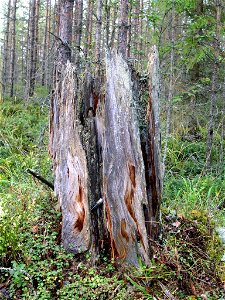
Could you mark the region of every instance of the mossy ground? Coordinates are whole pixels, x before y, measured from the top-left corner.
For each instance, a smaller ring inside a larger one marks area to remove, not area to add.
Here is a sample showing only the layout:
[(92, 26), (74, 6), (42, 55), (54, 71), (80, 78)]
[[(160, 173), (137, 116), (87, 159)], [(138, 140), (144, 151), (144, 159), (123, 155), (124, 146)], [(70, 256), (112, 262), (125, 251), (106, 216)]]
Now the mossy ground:
[[(224, 181), (222, 177), (210, 176), (199, 176), (203, 159), (201, 141), (183, 143), (182, 138), (178, 137), (171, 140), (168, 161), (168, 174), (165, 180), (164, 199), (162, 213), (162, 232), (159, 242), (151, 242), (155, 253), (150, 266), (141, 266), (138, 270), (125, 268), (122, 264), (115, 263), (108, 257), (102, 257), (99, 263), (93, 266), (90, 252), (81, 258), (65, 252), (60, 243), (61, 215), (54, 197), (53, 193), (26, 173), (27, 168), (34, 169), (52, 182), (51, 162), (48, 156), (48, 107), (47, 102), (25, 105), (21, 102), (13, 103), (7, 102), (1, 105), (0, 124), (0, 192), (1, 201), (0, 230), (1, 234), (0, 239), (1, 268), (11, 268), (11, 270), (0, 270), (0, 299), (155, 299), (213, 299), (224, 299), (223, 288), (225, 269), (220, 260), (223, 252), (222, 246), (215, 232), (215, 226), (223, 224)], [(189, 163), (185, 160), (194, 153), (199, 164), (190, 159)]]

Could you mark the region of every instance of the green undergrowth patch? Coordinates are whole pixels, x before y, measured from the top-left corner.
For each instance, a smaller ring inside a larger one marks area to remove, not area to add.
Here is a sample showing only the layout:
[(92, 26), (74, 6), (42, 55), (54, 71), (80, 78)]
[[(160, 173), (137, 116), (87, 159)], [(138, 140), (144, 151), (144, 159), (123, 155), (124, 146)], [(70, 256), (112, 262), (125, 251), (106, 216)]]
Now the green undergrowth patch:
[(128, 280), (137, 288), (144, 293), (146, 299), (186, 299), (193, 300), (208, 299), (223, 300), (225, 295), (223, 288), (223, 282), (225, 278), (225, 265), (220, 261), (224, 252), (224, 248), (214, 230), (215, 224), (211, 218), (206, 214), (195, 210), (191, 211), (188, 219), (183, 215), (176, 215), (174, 212), (163, 208), (162, 215), (163, 222), (161, 242), (153, 242), (152, 246), (154, 253), (154, 258), (151, 262), (150, 266), (143, 265), (140, 269), (134, 271), (129, 275)]
[(206, 212), (213, 217), (218, 226), (224, 226), (225, 222), (225, 183), (224, 179), (211, 176), (205, 176), (199, 177), (187, 178), (180, 176), (174, 176), (170, 175), (165, 178), (164, 189), (164, 199), (163, 206), (168, 207), (186, 215), (188, 217), (191, 210), (196, 210), (200, 212)]
[(186, 215), (188, 217), (189, 212), (192, 210), (198, 210), (202, 212), (206, 211), (209, 215), (213, 216), (218, 226), (225, 226), (225, 220), (225, 164), (224, 160), (221, 161), (219, 150), (221, 145), (220, 144), (220, 136), (215, 136), (215, 139), (212, 154), (212, 162), (210, 170), (206, 173), (205, 170), (206, 134), (203, 130), (191, 134), (186, 130), (180, 135), (174, 133), (170, 138), (168, 146), (168, 152), (166, 166), (166, 175), (164, 179), (163, 200), (163, 205), (166, 209), (168, 207)]
[(23, 232), (25, 232), (30, 219), (33, 217), (37, 202), (44, 197), (48, 197), (46, 189), (41, 185), (33, 180), (27, 173), (25, 169), (30, 168), (40, 172), (51, 180), (51, 169), (50, 160), (46, 152), (48, 141), (47, 133), (48, 131), (48, 109), (43, 109), (40, 105), (28, 104), (20, 102), (13, 103), (8, 101), (1, 104), (0, 119), (0, 221), (0, 252), (1, 260), (5, 263), (16, 257), (21, 257), (23, 252)]
[(61, 245), (61, 226), (62, 218), (57, 201), (51, 191), (26, 173), (26, 169), (31, 168), (52, 182), (51, 164), (48, 154), (48, 107), (35, 103), (27, 105), (21, 102), (12, 103), (8, 102), (1, 105), (0, 120), (0, 262), (0, 299), (85, 299), (151, 299), (155, 300), (166, 299), (173, 299), (200, 300), (203, 293), (209, 299), (224, 299), (221, 288), (224, 277), (224, 269), (220, 261), (223, 250), (215, 231), (215, 227), (223, 223), (224, 185), (224, 177), (213, 175), (203, 176), (201, 172), (204, 161), (204, 149), (202, 141), (184, 141), (180, 138), (169, 141), (168, 170), (164, 185), (164, 194), (162, 216), (162, 230), (159, 242), (152, 242), (154, 257), (148, 266), (141, 265), (139, 269), (128, 269), (122, 264), (116, 264), (105, 257), (99, 262), (94, 265), (90, 253), (80, 257), (66, 252)]

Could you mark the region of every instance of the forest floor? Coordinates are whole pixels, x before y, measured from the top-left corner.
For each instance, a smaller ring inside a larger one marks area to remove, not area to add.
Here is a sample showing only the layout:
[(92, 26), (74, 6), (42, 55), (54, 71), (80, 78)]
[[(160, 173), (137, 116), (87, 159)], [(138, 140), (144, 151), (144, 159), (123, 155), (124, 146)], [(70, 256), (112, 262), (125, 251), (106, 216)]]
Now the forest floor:
[(141, 265), (139, 269), (127, 268), (122, 264), (115, 263), (105, 254), (101, 255), (99, 264), (93, 265), (91, 253), (81, 256), (75, 256), (64, 251), (60, 244), (61, 215), (57, 202), (51, 190), (38, 181), (34, 180), (27, 172), (28, 168), (33, 169), (52, 182), (51, 162), (48, 153), (48, 101), (40, 103), (29, 104), (8, 102), (1, 104), (0, 123), (0, 233), (0, 299), (85, 299), (186, 299), (193, 300), (197, 299), (220, 300), (225, 299), (224, 289), (225, 279), (225, 264), (221, 260), (224, 250), (215, 229), (224, 225), (225, 183), (223, 177), (214, 175), (202, 176), (201, 172), (204, 148), (203, 140), (193, 141), (184, 140), (183, 136), (175, 135), (171, 138), (168, 154), (168, 171), (165, 181), (162, 211), (162, 228), (159, 242), (152, 242), (154, 256), (150, 266)]

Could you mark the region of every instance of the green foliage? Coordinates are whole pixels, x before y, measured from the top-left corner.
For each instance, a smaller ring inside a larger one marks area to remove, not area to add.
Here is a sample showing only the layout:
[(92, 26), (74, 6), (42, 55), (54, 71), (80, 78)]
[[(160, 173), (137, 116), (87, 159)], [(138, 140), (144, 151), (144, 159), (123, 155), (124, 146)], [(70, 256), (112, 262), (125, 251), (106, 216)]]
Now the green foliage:
[[(55, 198), (42, 184), (35, 182), (26, 172), (26, 168), (34, 168), (47, 178), (51, 178), (51, 166), (47, 152), (48, 139), (46, 130), (47, 118), (47, 109), (36, 104), (25, 106), (21, 103), (12, 104), (7, 102), (2, 105), (2, 111), (0, 117), (0, 167), (1, 171), (0, 184), (1, 207), (0, 218), (0, 249), (1, 261), (13, 271), (1, 272), (0, 283), (8, 282), (9, 297), (17, 299), (109, 299), (113, 294), (113, 299), (133, 299), (162, 297), (163, 293), (160, 283), (165, 284), (180, 299), (185, 299), (186, 292), (178, 287), (178, 282), (191, 281), (196, 267), (195, 260), (199, 261), (198, 270), (215, 267), (217, 273), (222, 272), (218, 262), (221, 256), (221, 246), (216, 235), (212, 235), (209, 240), (209, 230), (215, 227), (215, 218), (217, 223), (222, 223), (223, 217), (223, 211), (216, 208), (225, 201), (224, 180), (220, 178), (201, 175), (205, 157), (205, 144), (203, 138), (191, 139), (177, 136), (170, 139), (167, 166), (169, 171), (165, 180), (163, 206), (171, 208), (163, 213), (165, 234), (162, 240), (163, 246), (158, 247), (156, 242), (155, 255), (150, 266), (143, 266), (138, 270), (127, 271), (128, 275), (123, 277), (115, 264), (104, 258), (104, 263), (96, 268), (90, 267), (91, 254), (87, 254), (85, 263), (81, 263), (73, 254), (66, 253), (60, 244), (61, 215)], [(190, 231), (190, 227), (194, 229), (194, 236), (201, 238), (205, 246), (205, 251), (210, 259), (209, 265), (203, 257), (197, 257), (197, 247), (192, 240), (187, 244), (188, 236), (184, 234)], [(177, 216), (175, 209), (188, 216), (189, 220)], [(218, 293), (208, 292), (208, 298), (217, 299)], [(173, 99), (178, 103), (183, 102), (183, 97), (177, 97)], [(180, 265), (186, 271), (178, 276)], [(180, 261), (173, 261), (178, 252)], [(186, 272), (189, 277), (185, 278)]]
[[(152, 245), (154, 252), (155, 259), (151, 261), (150, 267), (142, 265), (140, 269), (132, 271), (127, 278), (130, 282), (146, 296), (146, 299), (152, 299), (164, 297), (165, 291), (177, 299), (199, 299), (196, 295), (191, 298), (186, 294), (192, 295), (193, 291), (193, 286), (195, 286), (195, 293), (200, 294), (204, 293), (209, 297), (206, 299), (220, 299), (224, 296), (221, 283), (220, 288), (215, 288), (215, 284), (220, 281), (221, 271), (225, 276), (222, 264), (220, 262), (224, 250), (219, 240), (217, 235), (213, 232), (214, 224), (210, 216), (205, 213), (196, 210), (189, 213), (189, 218), (187, 219), (182, 215), (176, 215), (176, 212), (164, 208), (162, 215), (163, 225), (163, 237), (160, 246), (157, 242)], [(176, 285), (183, 286), (183, 290), (177, 289)], [(205, 286), (201, 286), (201, 281), (205, 281)]]
[(25, 107), (23, 103), (14, 103), (7, 102), (2, 105), (0, 120), (0, 167), (1, 171), (0, 184), (1, 207), (0, 214), (0, 250), (1, 262), (10, 267), (10, 271), (0, 270), (0, 284), (5, 281), (10, 282), (9, 289), (9, 298), (24, 299), (87, 299), (106, 299), (114, 292), (114, 299), (123, 299), (126, 292), (125, 284), (115, 276), (106, 277), (114, 271), (114, 264), (106, 262), (102, 274), (95, 269), (82, 266), (75, 261), (73, 255), (65, 252), (60, 244), (61, 214), (58, 210), (57, 201), (43, 185), (36, 182), (26, 172), (27, 168), (35, 169), (46, 177), (51, 178), (51, 167), (47, 152), (48, 138), (46, 129), (48, 110), (36, 104), (30, 104)]
[(96, 270), (90, 270), (89, 274), (84, 278), (77, 274), (71, 276), (70, 281), (65, 284), (62, 289), (57, 292), (58, 299), (80, 299), (84, 300), (89, 299), (109, 299), (110, 296), (114, 295), (112, 299), (125, 299), (126, 289), (124, 281), (119, 280), (115, 277), (109, 278), (96, 274)]
[[(206, 211), (213, 216), (217, 220), (218, 224), (223, 224), (225, 220), (224, 217), (224, 211), (223, 207), (225, 202), (225, 185), (224, 178), (216, 174), (216, 172), (207, 176), (202, 174), (205, 163), (205, 142), (200, 140), (194, 141), (182, 141), (180, 138), (174, 137), (169, 140), (169, 145), (167, 161), (167, 167), (168, 169), (166, 177), (164, 181), (164, 198), (163, 205), (166, 207), (170, 207), (184, 213), (188, 216), (190, 210), (196, 209), (202, 211)], [(217, 156), (215, 149), (212, 154), (214, 160), (216, 160)], [(194, 136), (187, 136), (193, 140)], [(216, 161), (214, 170), (216, 170)]]
[[(21, 233), (26, 230), (27, 225), (26, 221), (33, 212), (36, 198), (40, 196), (43, 191), (42, 186), (38, 189), (36, 185), (30, 177), (25, 172), (27, 168), (42, 169), (42, 173), (49, 174), (50, 170), (50, 161), (45, 152), (40, 151), (40, 146), (36, 144), (40, 137), (40, 133), (46, 124), (47, 116), (47, 111), (44, 113), (38, 105), (29, 105), (24, 109), (24, 103), (16, 103), (13, 105), (9, 102), (2, 104), (0, 116), (0, 168), (1, 172), (0, 179), (0, 194), (1, 198), (0, 205), (0, 227), (1, 233), (0, 242), (0, 255), (3, 260), (6, 261), (22, 256), (22, 250), (23, 246)], [(43, 137), (45, 145), (47, 141), (45, 137)]]

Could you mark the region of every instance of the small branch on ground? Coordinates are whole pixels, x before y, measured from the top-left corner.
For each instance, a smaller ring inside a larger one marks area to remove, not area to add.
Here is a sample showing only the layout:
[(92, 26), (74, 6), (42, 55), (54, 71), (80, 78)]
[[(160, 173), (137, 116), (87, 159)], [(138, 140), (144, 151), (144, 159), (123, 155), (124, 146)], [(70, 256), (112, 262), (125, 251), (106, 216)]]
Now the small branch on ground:
[(53, 190), (54, 190), (54, 185), (43, 177), (34, 171), (30, 169), (27, 169), (27, 173), (31, 174), (34, 178), (36, 178), (40, 181), (45, 184)]

